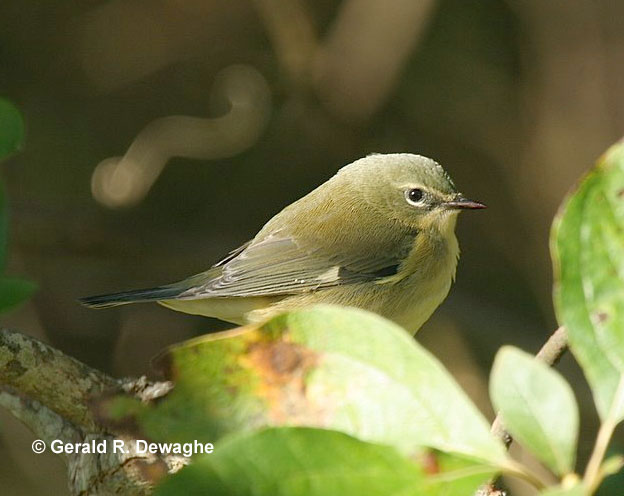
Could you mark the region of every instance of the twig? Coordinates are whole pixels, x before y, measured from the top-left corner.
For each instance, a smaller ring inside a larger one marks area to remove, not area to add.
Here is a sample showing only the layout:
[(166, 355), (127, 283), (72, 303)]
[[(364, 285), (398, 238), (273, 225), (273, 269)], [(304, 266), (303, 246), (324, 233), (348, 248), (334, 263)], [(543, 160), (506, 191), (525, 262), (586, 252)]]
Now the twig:
[[(536, 355), (536, 359), (550, 366), (554, 366), (560, 359), (567, 349), (568, 343), (566, 329), (562, 325), (552, 334)], [(495, 437), (499, 438), (508, 450), (513, 440), (512, 436), (505, 430), (500, 412), (496, 417), (492, 425), (491, 430)], [(502, 496), (504, 493), (493, 484), (495, 483), (490, 483), (480, 488), (477, 492), (475, 496)]]
[(619, 422), (619, 418), (624, 405), (624, 376), (621, 376), (611, 407), (599, 430), (595, 445), (588, 463), (586, 469), (583, 479), (584, 486), (588, 488), (589, 494), (593, 494), (597, 487), (601, 483), (600, 468), (604, 457), (614, 431)]
[(568, 343), (567, 334), (565, 329), (562, 325), (549, 338), (539, 351), (536, 357), (539, 360), (550, 366), (556, 365), (567, 349)]

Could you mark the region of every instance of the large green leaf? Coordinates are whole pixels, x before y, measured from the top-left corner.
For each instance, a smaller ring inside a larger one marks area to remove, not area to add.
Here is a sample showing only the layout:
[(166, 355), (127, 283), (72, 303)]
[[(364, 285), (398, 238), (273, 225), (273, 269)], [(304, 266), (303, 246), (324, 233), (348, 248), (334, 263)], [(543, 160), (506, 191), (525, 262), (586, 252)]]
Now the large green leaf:
[(22, 303), (26, 300), (33, 294), (37, 287), (33, 282), (27, 280), (16, 278), (0, 277), (0, 314), (15, 307)]
[(12, 103), (5, 99), (0, 98), (0, 160), (20, 149), (22, 145), (24, 137), (24, 123), (21, 115), (17, 108)]
[(146, 436), (157, 439), (214, 441), (226, 433), (268, 426), (292, 425), (322, 427), (342, 431), (364, 440), (392, 445), (405, 453), (413, 454), (424, 446), (501, 464), (505, 463), (506, 455), (502, 444), (490, 434), (487, 422), (441, 364), (400, 327), (376, 315), (361, 310), (319, 305), (281, 315), (259, 326), (249, 326), (197, 339), (172, 348), (163, 359), (166, 375), (175, 381), (175, 387), (169, 395), (150, 406), (110, 400), (100, 403), (100, 413), (104, 418), (136, 417)]
[(555, 371), (525, 352), (510, 346), (504, 346), (497, 354), (491, 374), (490, 385), (490, 394), (494, 405), (501, 413), (505, 427), (514, 437), (555, 472), (561, 476), (573, 471), (578, 433), (579, 421), (578, 409), (574, 395), (568, 383)]
[[(593, 392), (599, 413), (604, 420), (614, 402), (614, 398), (624, 372), (624, 144), (620, 143), (608, 150), (593, 170), (584, 177), (576, 191), (567, 198), (553, 224), (551, 244), (555, 273), (554, 301), (559, 321), (567, 328), (571, 349), (584, 370)], [(610, 412), (613, 417), (620, 420), (624, 417), (624, 408), (619, 408), (617, 412)]]
[(482, 483), (494, 474), (491, 468), (471, 465), (459, 460), (460, 468), (439, 473), (428, 477), (415, 462), (402, 456), (393, 448), (363, 442), (339, 432), (304, 428), (273, 428), (224, 440), (216, 446), (214, 453), (196, 458), (191, 465), (165, 480), (155, 491), (155, 496), (201, 495), (222, 496), (393, 496), (462, 496), (473, 493)]

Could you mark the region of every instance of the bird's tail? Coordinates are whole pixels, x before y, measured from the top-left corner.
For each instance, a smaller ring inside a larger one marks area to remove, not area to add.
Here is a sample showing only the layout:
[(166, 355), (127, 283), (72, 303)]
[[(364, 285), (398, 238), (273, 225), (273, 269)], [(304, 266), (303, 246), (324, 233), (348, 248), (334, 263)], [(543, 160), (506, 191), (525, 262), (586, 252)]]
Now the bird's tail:
[(147, 289), (141, 289), (115, 293), (81, 298), (78, 301), (85, 306), (93, 308), (103, 308), (126, 304), (130, 303), (156, 301), (174, 298), (180, 295), (185, 289), (171, 285)]

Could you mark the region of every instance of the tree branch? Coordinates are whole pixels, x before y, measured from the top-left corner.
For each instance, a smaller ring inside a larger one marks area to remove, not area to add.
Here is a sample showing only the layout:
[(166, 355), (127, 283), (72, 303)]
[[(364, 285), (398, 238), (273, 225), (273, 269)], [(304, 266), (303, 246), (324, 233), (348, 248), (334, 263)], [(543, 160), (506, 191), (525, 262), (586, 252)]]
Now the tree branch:
[[(68, 467), (69, 488), (72, 495), (149, 495), (155, 482), (168, 473), (176, 471), (186, 463), (186, 459), (180, 456), (137, 452), (135, 440), (106, 430), (98, 421), (96, 415), (89, 407), (92, 399), (106, 392), (124, 391), (144, 401), (148, 401), (167, 393), (172, 387), (170, 382), (152, 383), (144, 378), (117, 380), (70, 357), (50, 346), (17, 332), (4, 329), (0, 331), (0, 406), (4, 407), (33, 431), (36, 436), (50, 448), (52, 442), (104, 444), (106, 448), (103, 453), (61, 453)], [(114, 440), (123, 440), (125, 450), (113, 450)]]
[[(49, 446), (52, 441), (56, 439), (62, 439), (71, 442), (79, 442), (82, 435), (81, 431), (68, 421), (39, 402), (24, 396), (12, 388), (5, 386), (0, 386), (0, 406), (4, 407), (32, 431), (36, 437), (42, 440)], [(69, 459), (64, 456), (67, 463)]]
[(21, 333), (4, 329), (0, 331), (0, 383), (10, 387), (47, 407), (77, 427), (96, 431), (100, 429), (88, 407), (88, 400), (94, 395), (100, 394), (107, 390), (119, 388), (120, 384), (112, 378), (64, 354), (60, 351)]

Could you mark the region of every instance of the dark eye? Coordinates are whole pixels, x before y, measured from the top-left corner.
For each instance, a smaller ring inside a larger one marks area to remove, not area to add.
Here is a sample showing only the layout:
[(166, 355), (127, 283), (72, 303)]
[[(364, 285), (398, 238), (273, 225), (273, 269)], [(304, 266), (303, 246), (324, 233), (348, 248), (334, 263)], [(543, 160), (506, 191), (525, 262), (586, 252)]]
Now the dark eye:
[(415, 188), (407, 191), (406, 192), (406, 196), (407, 200), (411, 203), (418, 203), (422, 200), (424, 196), (424, 192), (421, 189)]

